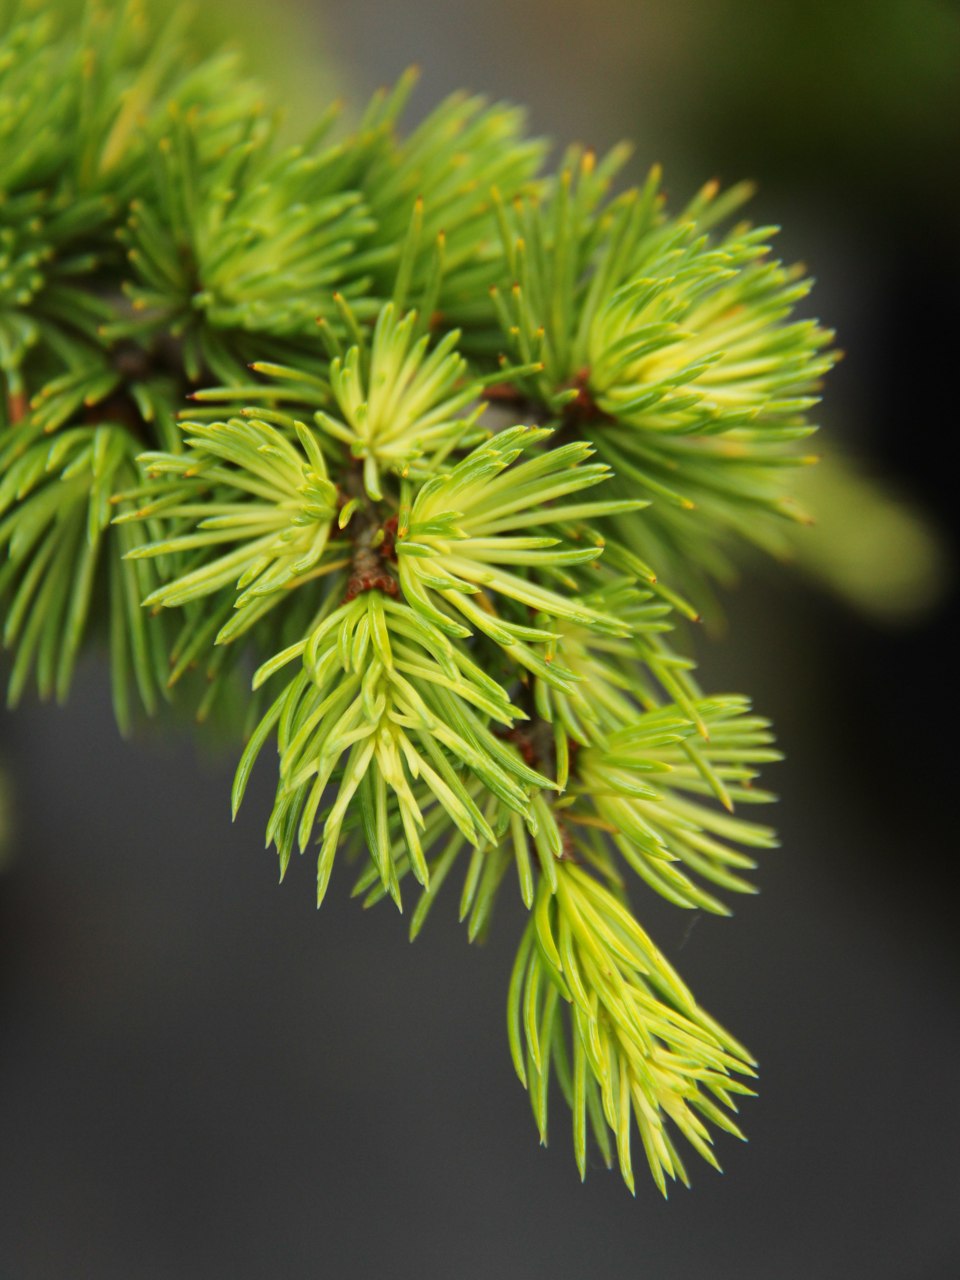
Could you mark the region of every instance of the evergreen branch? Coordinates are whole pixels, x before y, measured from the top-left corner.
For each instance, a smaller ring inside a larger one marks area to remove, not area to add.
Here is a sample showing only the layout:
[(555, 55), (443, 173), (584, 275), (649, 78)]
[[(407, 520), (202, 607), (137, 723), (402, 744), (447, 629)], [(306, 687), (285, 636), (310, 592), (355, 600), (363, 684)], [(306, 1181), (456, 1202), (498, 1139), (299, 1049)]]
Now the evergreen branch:
[(673, 1126), (708, 1163), (719, 1169), (706, 1121), (738, 1137), (744, 1136), (730, 1117), (736, 1096), (753, 1092), (737, 1076), (754, 1076), (751, 1055), (698, 1006), (689, 990), (623, 905), (583, 869), (568, 863), (559, 864), (555, 894), (541, 881), (535, 906), (519, 949), (508, 996), (508, 1029), (515, 1070), (529, 1093), (542, 1142), (547, 1142), (549, 1079), (554, 1068), (573, 1116), (574, 1151), (581, 1178), (585, 1177), (588, 1130), (592, 1133), (608, 1165), (614, 1148), (624, 1181), (635, 1192), (630, 1130), (635, 1123), (654, 1181), (665, 1196), (668, 1178), (689, 1184), (687, 1172), (670, 1130)]
[(522, 813), (528, 803), (523, 783), (549, 786), (550, 782), (503, 748), (488, 728), (489, 721), (508, 725), (523, 715), (502, 690), (451, 641), (373, 583), (329, 613), (308, 637), (263, 667), (254, 682), (259, 684), (288, 662), (302, 657), (303, 666), (261, 722), (238, 769), (233, 808), (240, 804), (248, 774), (268, 734), (276, 727), (280, 760), (280, 789), (266, 835), (278, 847), (283, 875), (296, 840), (302, 852), (308, 844), (327, 783), (336, 777), (339, 796), (324, 820), (318, 866), (318, 902), (324, 897), (347, 808), (357, 791), (374, 806), (367, 836), (371, 854), (388, 889), (395, 878), (388, 837), (388, 792), (396, 801), (412, 868), (423, 885), (430, 881), (419, 833), (425, 821), (410, 783), (421, 778), (470, 844), (494, 838), (491, 829), (448, 761), (452, 758), (466, 768), (509, 807)]
[(234, 584), (237, 591), (234, 607), (242, 614), (219, 632), (218, 641), (226, 641), (241, 633), (262, 614), (261, 606), (281, 597), (300, 577), (318, 575), (324, 557), (331, 562), (329, 536), (336, 509), (336, 489), (327, 477), (325, 462), (314, 434), (299, 423), (295, 444), (270, 423), (251, 418), (212, 424), (186, 423), (188, 453), (143, 455), (141, 462), (155, 478), (164, 478), (151, 492), (160, 495), (118, 519), (161, 519), (178, 531), (171, 536), (143, 545), (131, 554), (134, 558), (188, 556), (189, 570), (168, 580), (144, 599), (146, 606), (179, 606)]
[[(676, 905), (729, 914), (724, 904), (690, 879), (689, 870), (724, 889), (753, 893), (753, 886), (740, 874), (756, 865), (748, 855), (730, 846), (734, 843), (761, 850), (777, 844), (772, 829), (743, 821), (722, 810), (736, 803), (763, 803), (774, 799), (770, 794), (752, 787), (758, 765), (779, 759), (765, 720), (747, 715), (748, 705), (743, 698), (717, 698), (697, 704), (697, 718), (708, 734), (706, 741), (695, 740), (695, 726), (672, 706), (645, 713), (626, 726), (607, 735), (602, 745), (589, 745), (577, 756), (577, 779), (572, 794), (583, 798), (612, 833), (614, 844), (630, 867), (658, 892)], [(716, 798), (719, 792), (720, 805), (704, 803), (701, 797)]]
[[(496, 642), (517, 662), (549, 682), (569, 683), (571, 675), (529, 644), (554, 640), (555, 632), (499, 616), (489, 597), (500, 597), (544, 616), (546, 626), (561, 618), (615, 635), (625, 632), (622, 621), (537, 583), (530, 573), (524, 576), (502, 566), (523, 566), (530, 570), (596, 560), (603, 547), (558, 549), (559, 539), (548, 534), (514, 535), (514, 530), (563, 524), (572, 511), (578, 519), (622, 508), (620, 503), (549, 505), (606, 479), (610, 473), (602, 466), (584, 464), (591, 451), (587, 445), (574, 444), (551, 450), (513, 466), (524, 452), (549, 437), (549, 431), (518, 427), (497, 434), (489, 443), (477, 447), (450, 472), (427, 481), (402, 508), (396, 543), (401, 588), (416, 609), (446, 633), (464, 636), (476, 628)], [(457, 622), (452, 611), (458, 612), (471, 626)]]
[(476, 436), (475, 425), (481, 406), (463, 419), (460, 412), (479, 399), (480, 385), (471, 381), (462, 386), (467, 363), (455, 350), (460, 332), (452, 330), (430, 351), (429, 336), (417, 337), (417, 311), (401, 316), (391, 302), (378, 315), (369, 352), (365, 342), (352, 346), (343, 357), (335, 356), (330, 365), (330, 385), (341, 419), (317, 410), (316, 423), (330, 436), (346, 444), (352, 457), (362, 460), (364, 486), (369, 499), (383, 499), (381, 471), (388, 468), (408, 475), (412, 463), (421, 459), (420, 473), (430, 474), (451, 450)]
[(768, 727), (740, 696), (706, 697), (675, 631), (745, 540), (779, 552), (791, 519), (804, 519), (790, 487), (808, 458), (809, 416), (833, 360), (830, 332), (798, 314), (810, 284), (770, 257), (770, 229), (726, 224), (750, 192), (707, 185), (677, 216), (667, 211), (656, 169), (638, 189), (612, 190), (627, 152), (567, 151), (556, 174), (541, 173), (545, 144), (526, 138), (519, 109), (456, 94), (404, 138), (399, 124), (414, 76), (375, 96), (351, 133), (331, 107), (298, 146), (279, 145), (275, 112), (231, 55), (199, 56), (180, 13), (156, 28), (137, 1), (67, 12), (12, 0), (0, 31), (0, 593), (13, 703), (33, 676), (41, 696), (65, 697), (82, 650), (106, 637), (119, 725), (202, 682), (197, 716), (219, 713), (250, 731), (232, 789), (235, 812), (266, 744), (277, 747), (277, 795), (266, 831), (284, 873), (294, 852), (318, 845), (318, 903), (344, 848), (361, 858), (355, 893), (398, 903), (408, 874), (421, 886), (409, 929), (415, 937), (458, 861), (464, 865), (459, 910), (471, 940), (484, 938), (510, 869), (529, 915), (509, 993), (510, 1046), (545, 1141), (551, 1069), (572, 1109), (576, 1160), (584, 1174), (588, 1129), (632, 1189), (631, 1130), (637, 1128), (656, 1185), (686, 1176), (675, 1134), (714, 1164), (709, 1125), (739, 1133), (729, 1116), (752, 1060), (701, 1008), (625, 906), (624, 867), (677, 906), (727, 912), (714, 890), (751, 891), (752, 852), (775, 844), (771, 829), (732, 816), (733, 806), (772, 799), (753, 785), (758, 766), (778, 758)]

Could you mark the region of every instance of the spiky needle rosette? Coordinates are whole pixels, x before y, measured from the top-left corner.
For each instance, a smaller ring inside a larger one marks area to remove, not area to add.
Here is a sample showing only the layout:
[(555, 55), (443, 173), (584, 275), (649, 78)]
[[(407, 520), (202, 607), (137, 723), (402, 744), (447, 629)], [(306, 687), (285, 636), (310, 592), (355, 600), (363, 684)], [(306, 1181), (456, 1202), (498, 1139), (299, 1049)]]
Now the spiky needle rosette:
[(508, 995), (510, 1048), (545, 1142), (551, 1088), (571, 1107), (575, 1158), (583, 1176), (590, 1137), (634, 1189), (632, 1134), (637, 1134), (657, 1187), (687, 1178), (679, 1138), (714, 1165), (713, 1130), (740, 1133), (730, 1114), (754, 1069), (749, 1053), (704, 1011), (632, 914), (627, 890), (654, 891), (679, 908), (728, 912), (723, 893), (750, 892), (755, 857), (775, 836), (732, 810), (773, 798), (754, 784), (759, 767), (776, 759), (769, 727), (740, 696), (705, 696), (679, 627), (697, 612), (688, 602), (746, 540), (776, 550), (783, 522), (797, 517), (789, 477), (807, 460), (808, 415), (831, 359), (829, 333), (795, 313), (810, 285), (769, 255), (770, 229), (728, 224), (747, 191), (704, 188), (677, 217), (667, 213), (655, 170), (641, 188), (611, 191), (626, 153), (567, 152), (556, 174), (542, 174), (543, 143), (526, 138), (517, 109), (456, 95), (404, 138), (397, 126), (413, 77), (374, 98), (352, 133), (329, 110), (299, 146), (279, 146), (273, 111), (231, 58), (198, 55), (179, 16), (157, 31), (141, 4), (86, 5), (75, 21), (27, 0), (6, 7), (0, 39), (0, 595), (14, 702), (34, 672), (40, 694), (66, 697), (78, 655), (102, 633), (109, 638), (116, 714), (122, 727), (166, 697), (197, 709), (233, 721), (240, 702), (250, 731), (232, 792), (236, 810), (258, 757), (275, 748), (278, 792), (266, 827), (283, 875), (294, 853), (316, 847), (318, 902), (345, 857), (367, 905), (418, 884), (410, 936), (416, 936), (457, 863), (464, 864), (459, 911), (471, 939), (484, 937), (509, 870), (529, 914)]

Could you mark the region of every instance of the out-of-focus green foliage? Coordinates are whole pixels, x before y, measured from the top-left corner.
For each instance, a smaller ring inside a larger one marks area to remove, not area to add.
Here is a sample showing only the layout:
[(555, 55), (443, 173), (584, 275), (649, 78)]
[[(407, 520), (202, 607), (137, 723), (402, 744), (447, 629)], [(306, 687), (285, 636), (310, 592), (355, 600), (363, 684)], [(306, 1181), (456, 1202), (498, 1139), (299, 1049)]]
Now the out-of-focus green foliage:
[(891, 624), (906, 623), (924, 614), (941, 600), (952, 574), (945, 547), (927, 516), (889, 481), (868, 476), (840, 454), (830, 450), (800, 480), (797, 492), (809, 510), (816, 513), (813, 527), (792, 541), (791, 557), (797, 567), (869, 615)]

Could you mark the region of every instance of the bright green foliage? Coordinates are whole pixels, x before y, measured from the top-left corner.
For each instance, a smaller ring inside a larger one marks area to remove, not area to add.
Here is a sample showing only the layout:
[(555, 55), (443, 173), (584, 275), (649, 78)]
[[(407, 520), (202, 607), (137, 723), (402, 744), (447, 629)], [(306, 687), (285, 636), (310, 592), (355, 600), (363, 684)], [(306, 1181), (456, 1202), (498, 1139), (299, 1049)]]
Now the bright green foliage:
[(156, 544), (145, 544), (127, 556), (131, 559), (187, 551), (205, 554), (207, 548), (227, 547), (231, 550), (168, 582), (145, 598), (145, 605), (179, 606), (234, 583), (240, 591), (234, 606), (244, 613), (242, 627), (233, 626), (217, 638), (227, 640), (260, 612), (251, 606), (278, 600), (293, 581), (316, 569), (329, 545), (330, 526), (336, 512), (336, 489), (327, 477), (324, 458), (311, 432), (301, 425), (292, 439), (270, 424), (259, 420), (237, 419), (213, 426), (191, 423), (190, 453), (140, 455), (150, 477), (164, 476), (163, 497), (114, 519), (120, 525), (159, 514), (165, 523), (184, 521), (191, 532)]
[[(464, 867), (459, 911), (471, 939), (484, 937), (508, 871), (529, 914), (509, 994), (509, 1042), (544, 1141), (551, 1086), (571, 1105), (576, 1163), (584, 1174), (588, 1133), (634, 1188), (630, 1133), (636, 1129), (657, 1186), (686, 1175), (676, 1136), (714, 1164), (710, 1126), (738, 1133), (729, 1115), (752, 1060), (700, 1007), (630, 912), (631, 884), (684, 908), (728, 912), (722, 892), (750, 892), (754, 852), (774, 844), (773, 832), (730, 811), (773, 798), (753, 784), (759, 766), (776, 759), (768, 727), (739, 696), (704, 697), (678, 629), (697, 612), (688, 602), (747, 540), (774, 549), (798, 510), (789, 494), (821, 377), (830, 366), (829, 333), (793, 314), (809, 283), (769, 256), (770, 230), (726, 223), (748, 193), (705, 188), (677, 217), (667, 213), (655, 170), (641, 188), (610, 193), (626, 153), (567, 152), (556, 174), (541, 174), (545, 146), (525, 138), (518, 110), (452, 97), (404, 139), (397, 123), (413, 79), (375, 98), (352, 133), (328, 113), (299, 146), (280, 148), (272, 112), (230, 59), (196, 57), (178, 17), (156, 32), (138, 5), (87, 6), (74, 24), (26, 0), (4, 10), (0, 38), (0, 592), (15, 702), (34, 672), (39, 693), (64, 698), (83, 646), (107, 635), (120, 726), (169, 697), (205, 717), (243, 701), (250, 733), (233, 787), (235, 811), (259, 755), (276, 749), (278, 794), (266, 828), (284, 873), (295, 850), (317, 849), (319, 902), (338, 863), (352, 858), (364, 901), (401, 900), (408, 872), (420, 887), (409, 930), (415, 937), (458, 860)], [(198, 707), (192, 670), (206, 678)]]
[(464, 444), (465, 436), (475, 438), (476, 409), (465, 422), (458, 419), (459, 413), (478, 400), (482, 385), (466, 377), (467, 363), (455, 350), (459, 332), (454, 329), (428, 355), (429, 337), (417, 337), (417, 311), (400, 316), (393, 303), (388, 303), (377, 318), (369, 355), (364, 341), (331, 360), (329, 375), (332, 392), (340, 417), (318, 412), (317, 423), (328, 435), (345, 443), (352, 457), (363, 460), (363, 486), (369, 499), (382, 500), (381, 469), (388, 468), (408, 474), (413, 463), (427, 455), (417, 470), (429, 476), (456, 443)]
[[(530, 645), (555, 639), (555, 633), (547, 628), (554, 619), (565, 619), (608, 634), (622, 634), (626, 628), (616, 618), (588, 606), (578, 596), (540, 585), (531, 573), (520, 574), (512, 566), (555, 573), (564, 566), (592, 563), (603, 549), (598, 545), (562, 549), (556, 536), (528, 532), (631, 507), (633, 503), (599, 502), (549, 505), (609, 478), (605, 466), (581, 465), (591, 450), (577, 443), (539, 453), (535, 458), (510, 467), (525, 449), (550, 437), (548, 430), (518, 427), (499, 433), (450, 470), (427, 481), (411, 499), (403, 501), (396, 543), (400, 587), (412, 606), (450, 634), (468, 636), (474, 628), (501, 646), (512, 659), (554, 684), (569, 685), (569, 674)], [(502, 605), (513, 602), (537, 613), (538, 627), (510, 621)], [(450, 615), (457, 611), (468, 625)]]
[(624, 156), (614, 151), (601, 166), (574, 151), (544, 198), (530, 196), (501, 218), (506, 270), (494, 297), (505, 341), (523, 360), (541, 359), (543, 371), (523, 383), (525, 392), (560, 417), (572, 418), (617, 474), (617, 490), (657, 498), (644, 522), (615, 520), (616, 536), (681, 586), (696, 593), (701, 570), (724, 576), (727, 570), (726, 548), (733, 534), (776, 551), (784, 547), (783, 520), (804, 518), (790, 496), (786, 470), (812, 460), (795, 447), (815, 429), (803, 417), (815, 402), (820, 379), (836, 358), (825, 349), (833, 336), (812, 321), (790, 321), (793, 308), (810, 290), (801, 268), (786, 268), (770, 258), (766, 242), (776, 229), (739, 225), (719, 236), (710, 231), (750, 194), (744, 186), (720, 195), (709, 183), (677, 218), (667, 218), (655, 169), (642, 189), (631, 189), (598, 211), (605, 184), (599, 179), (618, 167)]
[(494, 836), (451, 763), (453, 758), (513, 810), (525, 812), (528, 798), (522, 783), (550, 784), (495, 738), (489, 723), (510, 725), (522, 712), (510, 704), (500, 686), (434, 628), (423, 624), (406, 605), (372, 589), (332, 611), (307, 639), (284, 653), (284, 661), (303, 655), (303, 667), (261, 722), (241, 767), (241, 778), (249, 768), (265, 732), (277, 724), (281, 785), (267, 835), (279, 848), (282, 872), (288, 862), (294, 830), (301, 850), (308, 846), (325, 788), (344, 756), (336, 803), (325, 819), (318, 868), (318, 901), (323, 899), (347, 806), (359, 787), (372, 816), (367, 834), (370, 850), (387, 888), (396, 882), (388, 849), (388, 789), (395, 796), (407, 854), (418, 881), (427, 886), (429, 877), (418, 832), (425, 823), (411, 784), (420, 778), (462, 834), (473, 844)]
[(740, 844), (752, 848), (767, 848), (776, 843), (771, 829), (741, 820), (698, 797), (720, 795), (724, 805), (768, 802), (774, 797), (751, 786), (758, 764), (779, 759), (765, 721), (744, 714), (748, 707), (743, 699), (725, 698), (697, 704), (697, 722), (705, 727), (706, 740), (697, 744), (693, 722), (670, 707), (650, 711), (630, 724), (605, 735), (601, 744), (587, 747), (577, 755), (578, 776), (569, 793), (581, 804), (587, 804), (611, 833), (614, 845), (632, 869), (653, 888), (678, 906), (695, 907), (726, 914), (727, 906), (691, 881), (687, 872), (693, 871), (721, 888), (751, 892), (753, 887), (737, 872), (755, 867), (749, 856), (730, 845)]
[(653, 1176), (661, 1191), (666, 1192), (665, 1178), (689, 1180), (666, 1123), (668, 1119), (701, 1156), (718, 1168), (705, 1119), (736, 1136), (743, 1136), (723, 1108), (734, 1109), (734, 1097), (752, 1091), (735, 1077), (753, 1074), (751, 1056), (696, 1004), (689, 990), (619, 900), (581, 868), (561, 862), (553, 891), (544, 877), (515, 965), (508, 1001), (510, 1041), (517, 1073), (528, 1088), (542, 1141), (546, 1141), (550, 1067), (554, 1066), (573, 1114), (574, 1148), (581, 1177), (585, 1176), (587, 1131), (591, 1130), (607, 1160), (614, 1145), (625, 1183), (634, 1190), (630, 1131), (634, 1119)]

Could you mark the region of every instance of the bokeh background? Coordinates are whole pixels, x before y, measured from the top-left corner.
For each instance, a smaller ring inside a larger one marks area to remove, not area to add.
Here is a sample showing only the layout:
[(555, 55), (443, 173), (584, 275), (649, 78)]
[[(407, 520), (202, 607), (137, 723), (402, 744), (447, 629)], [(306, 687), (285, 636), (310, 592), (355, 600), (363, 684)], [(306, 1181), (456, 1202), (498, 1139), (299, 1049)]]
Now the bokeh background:
[(66, 711), (30, 705), (0, 719), (0, 810), (0, 1277), (190, 1280), (271, 1276), (522, 1278), (632, 1275), (668, 1280), (955, 1280), (960, 1274), (960, 1121), (956, 1085), (958, 1050), (956, 859), (956, 469), (948, 450), (958, 427), (955, 379), (960, 291), (960, 14), (946, 0), (491, 0), (474, 5), (436, 0), (244, 0), (239, 9), (205, 5), (204, 21), (235, 36), (289, 104), (290, 130), (336, 93), (357, 101), (415, 61), (423, 74), (410, 119), (462, 86), (528, 104), (532, 130), (602, 148), (625, 136), (636, 142), (633, 177), (659, 159), (677, 205), (710, 176), (759, 181), (752, 217), (781, 224), (780, 254), (805, 260), (818, 281), (810, 307), (837, 330), (847, 357), (830, 378), (822, 416), (825, 446), (855, 460), (880, 488), (821, 481), (820, 521), (794, 571), (757, 563), (727, 597), (727, 627), (697, 640), (707, 688), (745, 689), (776, 722), (789, 761), (775, 773), (783, 845), (760, 869), (761, 897), (740, 902), (732, 922), (668, 911), (636, 894), (635, 906), (704, 1002), (749, 1044), (762, 1062), (761, 1095), (743, 1108), (750, 1145), (721, 1142), (722, 1178), (703, 1167), (665, 1203), (642, 1178), (635, 1201), (596, 1159), (581, 1188), (559, 1099), (548, 1150), (541, 1150), (506, 1048), (503, 1003), (522, 913), (506, 888), (488, 945), (467, 947), (450, 892), (414, 948), (391, 907), (361, 915), (342, 870), (318, 917), (306, 861), (279, 888), (261, 837), (271, 779), (263, 769), (234, 827), (226, 805), (234, 754), (184, 732), (148, 728), (124, 744), (113, 729), (104, 666), (90, 659)]

